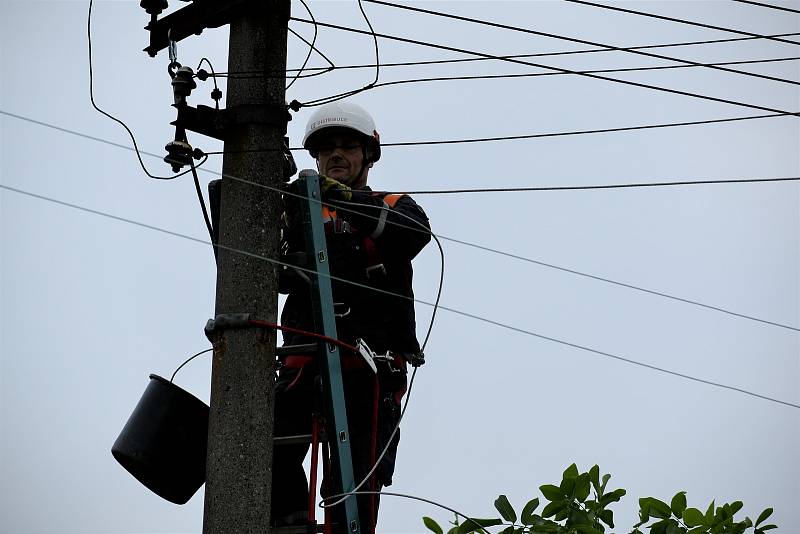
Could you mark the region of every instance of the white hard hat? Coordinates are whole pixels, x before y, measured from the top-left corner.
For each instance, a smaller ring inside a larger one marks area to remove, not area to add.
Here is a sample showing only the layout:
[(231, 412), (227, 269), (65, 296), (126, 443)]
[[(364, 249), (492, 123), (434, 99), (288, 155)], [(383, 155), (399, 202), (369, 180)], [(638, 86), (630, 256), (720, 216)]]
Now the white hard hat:
[(337, 101), (320, 107), (312, 114), (307, 123), (302, 146), (308, 150), (312, 156), (316, 157), (315, 141), (318, 137), (318, 133), (331, 128), (341, 128), (353, 130), (363, 137), (367, 149), (369, 163), (376, 162), (380, 157), (380, 138), (371, 115), (362, 107), (352, 103), (341, 101)]

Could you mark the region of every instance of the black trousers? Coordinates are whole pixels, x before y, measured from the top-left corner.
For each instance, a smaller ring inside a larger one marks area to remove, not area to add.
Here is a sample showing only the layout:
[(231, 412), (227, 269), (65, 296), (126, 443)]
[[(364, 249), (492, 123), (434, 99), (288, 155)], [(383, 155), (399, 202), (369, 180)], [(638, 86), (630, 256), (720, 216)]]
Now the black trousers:
[[(375, 374), (369, 369), (345, 370), (343, 378), (355, 482), (359, 483), (373, 467), (375, 458), (380, 455), (399, 420), (401, 399), (406, 387), (406, 373), (380, 368), (377, 383), (377, 426), (373, 425), (376, 405)], [(322, 390), (318, 373), (311, 365), (301, 368), (285, 368), (280, 371), (276, 387), (275, 410), (275, 436), (311, 434), (313, 413), (322, 413)], [(302, 463), (308, 451), (309, 444), (275, 446), (273, 461), (272, 516), (273, 521), (308, 509), (308, 481)], [(364, 484), (360, 490), (378, 490), (391, 484), (399, 439), (399, 429), (374, 475), (374, 479)], [(357, 495), (361, 533), (366, 534), (375, 532), (379, 495)], [(349, 530), (344, 523), (344, 504), (332, 507), (335, 534), (347, 534)], [(330, 480), (323, 480), (322, 495), (332, 495), (335, 486)], [(338, 481), (338, 475), (334, 470), (331, 477)]]

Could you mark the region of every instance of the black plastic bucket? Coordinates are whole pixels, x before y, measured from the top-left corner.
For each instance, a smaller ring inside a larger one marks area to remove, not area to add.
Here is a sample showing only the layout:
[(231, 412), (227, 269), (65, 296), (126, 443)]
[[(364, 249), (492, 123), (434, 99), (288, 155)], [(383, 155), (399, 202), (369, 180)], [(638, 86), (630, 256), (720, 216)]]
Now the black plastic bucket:
[(149, 383), (140, 400), (114, 444), (111, 451), (116, 460), (137, 479), (156, 494), (169, 501), (178, 504), (185, 504), (205, 482), (205, 474), (209, 407), (199, 399), (162, 377), (151, 374)]

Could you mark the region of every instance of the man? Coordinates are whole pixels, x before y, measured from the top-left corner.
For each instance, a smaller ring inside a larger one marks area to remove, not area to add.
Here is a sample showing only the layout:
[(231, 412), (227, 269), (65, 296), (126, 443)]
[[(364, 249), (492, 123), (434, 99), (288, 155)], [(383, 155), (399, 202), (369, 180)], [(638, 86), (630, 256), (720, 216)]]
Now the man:
[[(343, 354), (343, 374), (355, 480), (359, 483), (372, 468), (377, 457), (387, 444), (400, 416), (400, 403), (406, 388), (406, 361), (419, 354), (413, 302), (411, 261), (430, 240), (429, 222), (423, 210), (407, 195), (384, 195), (373, 192), (367, 185), (370, 170), (381, 157), (380, 139), (372, 117), (360, 105), (339, 101), (319, 108), (308, 120), (303, 145), (316, 161), (324, 203), (323, 211), (338, 338), (352, 345), (361, 337), (376, 354), (392, 353), (395, 362), (379, 362), (377, 381), (372, 370), (357, 355)], [(276, 391), (276, 435), (310, 434), (312, 411), (319, 410), (319, 381), (313, 358), (289, 357), (285, 359), (280, 371)], [(277, 446), (274, 453), (272, 516), (278, 524), (302, 522), (308, 506), (308, 488), (302, 464), (308, 445)], [(283, 325), (314, 332), (310, 287), (303, 276), (290, 276), (291, 270), (286, 269), (282, 281), (282, 292), (289, 293), (280, 318)], [(304, 251), (304, 237), (297, 221), (296, 201), (287, 196), (286, 227), (284, 231), (284, 250), (286, 254)], [(377, 491), (391, 484), (399, 438), (399, 431), (370, 481), (361, 489)], [(373, 532), (377, 519), (378, 496), (357, 496), (362, 533)], [(302, 335), (284, 333), (285, 345), (297, 345), (314, 341)], [(342, 505), (335, 507), (334, 520), (341, 517)]]

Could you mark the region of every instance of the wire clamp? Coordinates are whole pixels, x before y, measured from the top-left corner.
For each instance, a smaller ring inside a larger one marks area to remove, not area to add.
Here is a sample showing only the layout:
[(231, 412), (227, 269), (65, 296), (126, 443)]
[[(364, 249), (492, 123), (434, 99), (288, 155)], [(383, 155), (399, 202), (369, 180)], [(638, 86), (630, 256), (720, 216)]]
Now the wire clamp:
[(378, 357), (368, 346), (364, 340), (359, 337), (356, 341), (356, 348), (358, 349), (358, 353), (362, 356), (370, 368), (372, 369), (373, 373), (377, 374), (377, 367), (375, 361)]
[(204, 328), (205, 335), (213, 343), (215, 335), (221, 330), (250, 327), (251, 313), (231, 313), (229, 314), (217, 314), (214, 319), (209, 319)]

